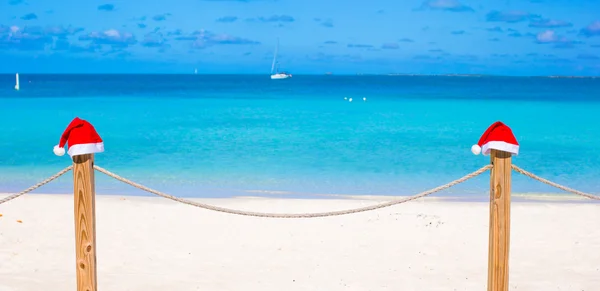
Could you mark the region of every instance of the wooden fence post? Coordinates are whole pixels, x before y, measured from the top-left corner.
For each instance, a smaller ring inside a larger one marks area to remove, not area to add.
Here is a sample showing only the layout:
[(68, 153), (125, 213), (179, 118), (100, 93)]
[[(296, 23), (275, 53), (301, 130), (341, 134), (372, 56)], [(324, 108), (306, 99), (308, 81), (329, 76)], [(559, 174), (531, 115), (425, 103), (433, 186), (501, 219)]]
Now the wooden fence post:
[(74, 195), (75, 233), (76, 239), (76, 261), (77, 291), (97, 291), (96, 251), (95, 206), (94, 156), (94, 154), (73, 155)]
[(488, 274), (488, 291), (508, 291), (509, 287), (509, 256), (510, 234), (511, 171), (511, 153), (497, 150), (491, 150), (491, 162), (493, 166), (491, 170), (490, 189), (490, 208), (489, 241)]

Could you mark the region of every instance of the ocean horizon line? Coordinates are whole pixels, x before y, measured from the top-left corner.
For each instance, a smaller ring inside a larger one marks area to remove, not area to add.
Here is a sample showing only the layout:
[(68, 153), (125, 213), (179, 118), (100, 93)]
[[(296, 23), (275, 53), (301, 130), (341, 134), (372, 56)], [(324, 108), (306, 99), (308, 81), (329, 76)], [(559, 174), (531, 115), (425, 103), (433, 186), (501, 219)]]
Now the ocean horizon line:
[[(384, 76), (397, 77), (489, 77), (512, 78), (565, 78), (588, 79), (595, 79), (600, 78), (600, 75), (513, 75), (491, 74), (471, 74), (455, 73), (433, 74), (399, 73), (292, 73), (293, 76), (318, 76), (333, 77), (338, 76), (351, 77), (369, 77), (376, 76), (380, 77)], [(88, 72), (72, 73), (43, 73), (13, 72), (14, 73), (3, 72), (0, 76), (13, 76), (18, 73), (19, 75), (40, 76), (72, 76), (76, 75), (97, 76), (104, 76), (108, 75), (115, 76), (123, 75), (128, 76), (138, 76), (142, 75), (155, 76), (188, 76), (192, 75), (203, 76), (267, 76), (271, 73), (183, 73), (179, 72), (167, 73), (148, 73), (144, 72), (128, 73), (106, 73), (96, 72), (92, 73)]]

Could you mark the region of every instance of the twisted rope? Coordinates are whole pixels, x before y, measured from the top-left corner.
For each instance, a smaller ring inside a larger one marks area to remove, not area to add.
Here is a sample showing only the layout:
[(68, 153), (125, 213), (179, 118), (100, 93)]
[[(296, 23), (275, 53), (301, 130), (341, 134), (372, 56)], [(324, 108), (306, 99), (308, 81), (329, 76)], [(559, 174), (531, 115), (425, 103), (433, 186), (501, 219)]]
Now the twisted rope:
[(18, 193), (13, 194), (0, 200), (0, 204), (2, 204), (11, 200), (15, 198), (19, 197), (36, 189), (58, 178), (66, 173), (71, 170), (72, 170), (73, 166), (71, 165), (60, 171), (54, 175), (48, 178), (43, 181), (36, 184)]
[(589, 198), (590, 199), (596, 200), (600, 200), (600, 196), (598, 196), (573, 189), (556, 183), (540, 177), (521, 168), (513, 164), (512, 169), (519, 173), (538, 181), (570, 193)]
[(205, 209), (232, 214), (247, 216), (274, 218), (314, 218), (321, 217), (336, 216), (356, 213), (374, 210), (399, 204), (430, 195), (436, 192), (449, 188), (479, 175), (492, 168), (492, 165), (487, 165), (463, 177), (446, 184), (420, 193), (415, 195), (392, 201), (374, 205), (352, 209), (336, 211), (316, 213), (283, 214), (275, 213), (266, 213), (238, 210), (220, 207), (212, 205), (197, 202), (177, 197), (152, 189), (129, 180), (111, 172), (101, 167), (95, 165), (94, 168), (98, 171), (120, 181), (139, 189), (162, 197), (193, 206)]

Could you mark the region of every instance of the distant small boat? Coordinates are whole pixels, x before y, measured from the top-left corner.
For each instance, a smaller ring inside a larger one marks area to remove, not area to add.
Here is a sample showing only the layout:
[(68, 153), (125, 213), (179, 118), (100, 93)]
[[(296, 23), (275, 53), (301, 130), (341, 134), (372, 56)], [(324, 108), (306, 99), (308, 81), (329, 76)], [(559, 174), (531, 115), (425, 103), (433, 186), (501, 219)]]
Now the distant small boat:
[(16, 89), (14, 90), (18, 90), (16, 91), (20, 90), (19, 75), (20, 74), (16, 73), (16, 83), (14, 88)]
[(277, 44), (272, 64), (271, 75), (271, 79), (285, 79), (290, 78), (293, 76), (292, 75), (286, 72), (279, 72), (277, 57), (279, 45), (279, 39), (277, 39)]
[(279, 72), (281, 73), (276, 73), (271, 75), (271, 79), (284, 79), (291, 78), (292, 76), (292, 75), (285, 72)]

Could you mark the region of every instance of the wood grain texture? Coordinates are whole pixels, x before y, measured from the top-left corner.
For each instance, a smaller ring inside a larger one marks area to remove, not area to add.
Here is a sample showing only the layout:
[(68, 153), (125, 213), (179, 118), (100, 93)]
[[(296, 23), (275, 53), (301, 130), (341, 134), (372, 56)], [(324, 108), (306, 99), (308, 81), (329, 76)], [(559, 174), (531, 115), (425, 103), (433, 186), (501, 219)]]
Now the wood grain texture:
[(490, 188), (490, 210), (489, 233), (488, 281), (488, 291), (508, 291), (509, 287), (509, 256), (510, 234), (511, 171), (511, 154), (507, 152), (492, 150), (491, 155), (491, 163), (494, 165), (491, 171)]
[(93, 167), (94, 163), (94, 158), (93, 154), (73, 156), (74, 194), (75, 231), (76, 239), (76, 261), (77, 291), (97, 291), (96, 251), (95, 204), (95, 190), (94, 171)]

